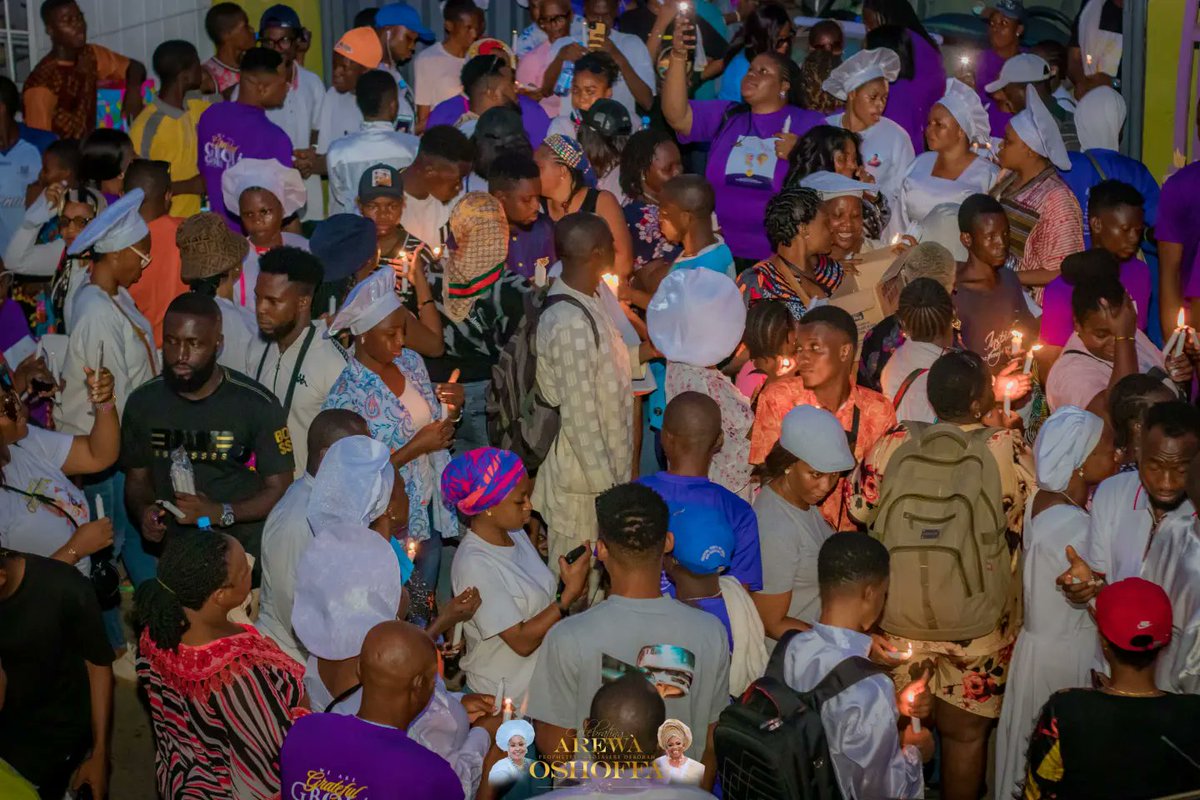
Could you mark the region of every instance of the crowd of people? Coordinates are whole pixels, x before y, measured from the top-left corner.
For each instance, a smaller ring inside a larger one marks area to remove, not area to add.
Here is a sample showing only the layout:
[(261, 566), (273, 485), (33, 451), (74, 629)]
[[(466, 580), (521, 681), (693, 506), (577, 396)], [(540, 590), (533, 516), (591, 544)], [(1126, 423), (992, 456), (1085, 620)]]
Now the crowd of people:
[[(214, 56), (181, 39), (158, 43), (149, 67), (91, 42), (76, 0), (43, 0), (39, 10), (52, 46), (21, 88), (0, 76), (0, 254), (0, 796), (17, 799), (109, 798), (115, 679), (138, 684), (154, 741), (156, 789), (162, 800), (346, 800), (634, 796), (650, 798), (923, 798), (1152, 798), (1200, 789), (1200, 420), (1195, 379), (1200, 360), (1198, 165), (1184, 166), (1162, 185), (1120, 148), (1122, 0), (1084, 0), (1068, 43), (1027, 41), (1022, 0), (988, 0), (986, 48), (959, 52), (926, 30), (909, 0), (863, 0), (863, 41), (832, 19), (802, 29), (777, 1), (530, 0), (528, 29), (494, 39), (475, 0), (446, 0), (436, 21), (402, 1), (362, 11), (334, 47), (329, 86), (304, 64), (312, 35), (293, 7), (272, 5), (255, 21), (237, 3), (215, 3), (204, 20)], [(106, 80), (125, 84), (121, 124), (97, 128), (97, 89)], [(825, 737), (798, 729), (816, 713)]]

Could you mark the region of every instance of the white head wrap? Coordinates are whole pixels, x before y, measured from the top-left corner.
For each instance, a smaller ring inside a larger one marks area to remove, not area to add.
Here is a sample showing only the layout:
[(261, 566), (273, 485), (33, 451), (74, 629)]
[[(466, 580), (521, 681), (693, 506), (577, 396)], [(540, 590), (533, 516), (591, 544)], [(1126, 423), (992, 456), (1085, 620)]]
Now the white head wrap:
[(330, 447), (322, 461), (314, 480), (306, 514), (313, 531), (319, 534), (323, 529), (340, 524), (350, 524), (364, 528), (384, 514), (391, 499), (395, 472), (390, 462), (390, 451), (382, 443), (369, 437), (358, 435), (339, 440)]
[(1065, 491), (1073, 473), (1080, 468), (1099, 442), (1104, 423), (1098, 416), (1075, 406), (1068, 405), (1059, 408), (1045, 420), (1034, 443), (1034, 451), (1037, 483), (1040, 488), (1050, 491)]
[(850, 92), (870, 81), (882, 77), (890, 83), (896, 80), (900, 72), (900, 60), (894, 51), (884, 48), (877, 48), (870, 50), (860, 50), (833, 70), (821, 86), (824, 90), (840, 100), (845, 100)]
[(945, 95), (938, 101), (954, 118), (967, 136), (968, 142), (979, 143), (988, 141), (990, 137), (990, 124), (988, 115), (977, 93), (962, 81), (954, 78), (947, 78)]
[(296, 568), (296, 586), (291, 620), (294, 630), (308, 651), (317, 657), (336, 661), (358, 656), (367, 632), (378, 623), (396, 619), (402, 596), (402, 577), (400, 564), (389, 543), (380, 535), (359, 525), (337, 524), (320, 530), (303, 552)]
[(307, 201), (307, 191), (299, 172), (295, 168), (285, 167), (275, 159), (243, 158), (223, 173), (221, 183), (224, 204), (231, 214), (236, 215), (239, 208), (241, 195), (250, 188), (262, 188), (272, 193), (281, 202), (284, 217), (290, 216), (303, 208)]
[(149, 229), (140, 214), (140, 207), (144, 199), (144, 191), (138, 188), (132, 190), (110, 205), (102, 209), (73, 242), (69, 250), (69, 255), (78, 255), (93, 247), (97, 253), (115, 253), (136, 244), (149, 235)]
[(1011, 119), (1010, 123), (1017, 134), (1026, 145), (1039, 154), (1049, 159), (1054, 166), (1063, 170), (1069, 170), (1071, 166), (1065, 145), (1055, 120), (1042, 100), (1036, 87), (1031, 84), (1026, 86), (1026, 108)]
[(725, 275), (709, 269), (699, 268), (671, 272), (663, 279), (647, 307), (647, 327), (652, 342), (668, 360), (700, 367), (710, 367), (723, 361), (736, 349), (743, 336), (746, 316), (745, 304), (734, 281)]
[(665, 751), (667, 747), (667, 742), (672, 735), (676, 735), (681, 738), (684, 749), (690, 748), (693, 740), (690, 728), (684, 723), (678, 719), (668, 718), (659, 727), (657, 733), (657, 740), (660, 747)]
[(498, 728), (495, 740), (497, 747), (503, 751), (508, 750), (510, 740), (515, 736), (522, 736), (527, 746), (532, 745), (535, 732), (531, 724), (523, 719), (513, 719), (504, 723)]
[(843, 196), (856, 196), (861, 198), (864, 193), (874, 193), (879, 191), (877, 186), (850, 178), (835, 172), (825, 171), (818, 171), (810, 174), (802, 179), (799, 183), (800, 187), (812, 189), (820, 195), (822, 201), (826, 201)]
[(335, 316), (329, 328), (331, 334), (348, 328), (354, 336), (365, 333), (403, 305), (395, 291), (395, 272), (388, 267), (377, 270), (366, 279), (352, 289), (343, 307)]
[(1126, 104), (1120, 93), (1108, 86), (1101, 86), (1091, 90), (1077, 102), (1075, 110), (1075, 122), (1081, 149), (1085, 151), (1097, 148), (1112, 150), (1118, 150), (1120, 146), (1120, 134), (1125, 121), (1127, 112)]
[(968, 260), (968, 253), (961, 241), (958, 220), (959, 203), (943, 203), (932, 208), (924, 218), (918, 222), (916, 239), (921, 242), (935, 242), (946, 248), (954, 257), (955, 261), (964, 262)]

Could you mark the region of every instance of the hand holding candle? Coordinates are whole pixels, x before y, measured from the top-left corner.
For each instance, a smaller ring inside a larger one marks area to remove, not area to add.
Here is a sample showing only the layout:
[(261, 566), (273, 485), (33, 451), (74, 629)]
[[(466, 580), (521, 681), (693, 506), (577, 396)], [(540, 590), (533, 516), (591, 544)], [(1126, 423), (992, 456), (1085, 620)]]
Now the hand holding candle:
[(1023, 371), (1024, 374), (1030, 374), (1032, 367), (1035, 353), (1041, 349), (1043, 345), (1037, 344), (1031, 347), (1027, 353), (1024, 364)]
[(503, 710), (502, 723), (509, 722), (514, 717), (514, 705), (511, 698), (506, 697), (503, 701)]
[(1017, 329), (1013, 329), (1011, 332), (1010, 345), (1010, 355), (1015, 355), (1018, 353), (1022, 352), (1023, 338), (1023, 333)]
[(1013, 393), (1015, 389), (1015, 381), (1009, 380), (1005, 385), (1004, 399), (1003, 404), (1003, 412), (1006, 417), (1011, 414), (1011, 406)]

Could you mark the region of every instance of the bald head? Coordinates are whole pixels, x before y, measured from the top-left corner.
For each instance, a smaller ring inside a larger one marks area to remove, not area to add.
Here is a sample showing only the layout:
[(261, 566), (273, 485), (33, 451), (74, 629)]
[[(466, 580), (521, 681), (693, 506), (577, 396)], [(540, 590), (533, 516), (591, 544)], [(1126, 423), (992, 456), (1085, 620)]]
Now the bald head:
[(706, 179), (698, 175), (685, 174), (677, 176), (666, 182), (663, 189), (663, 197), (681, 210), (697, 216), (710, 216), (715, 208), (715, 194), (712, 186)]
[[(616, 681), (602, 686), (593, 697), (590, 709), (589, 727), (603, 725), (622, 736), (631, 736), (635, 738), (642, 753), (649, 756), (657, 751), (657, 731), (666, 718), (664, 701), (655, 688), (645, 676), (639, 673), (628, 673)], [(592, 754), (594, 760), (603, 760), (607, 757), (618, 760), (626, 761), (630, 759), (629, 751), (621, 752)]]
[(358, 668), (359, 679), (363, 687), (362, 709), (369, 719), (385, 722), (403, 728), (426, 707), (432, 694), (436, 678), (437, 656), (433, 642), (422, 630), (411, 624), (397, 620), (379, 623), (369, 631), (363, 642)]
[(719, 406), (712, 398), (698, 392), (688, 391), (679, 394), (668, 403), (664, 414), (662, 430), (680, 438), (691, 439), (714, 439), (721, 431), (721, 418)]
[(556, 251), (562, 258), (564, 271), (599, 267), (601, 271), (611, 268), (614, 257), (613, 236), (607, 224), (601, 216), (587, 212), (577, 212), (564, 216), (555, 226), (555, 241)]
[(354, 435), (370, 436), (370, 431), (364, 419), (355, 412), (345, 409), (327, 409), (320, 412), (311, 423), (307, 436), (308, 458), (306, 469), (309, 475), (316, 475), (326, 451), (337, 441)]

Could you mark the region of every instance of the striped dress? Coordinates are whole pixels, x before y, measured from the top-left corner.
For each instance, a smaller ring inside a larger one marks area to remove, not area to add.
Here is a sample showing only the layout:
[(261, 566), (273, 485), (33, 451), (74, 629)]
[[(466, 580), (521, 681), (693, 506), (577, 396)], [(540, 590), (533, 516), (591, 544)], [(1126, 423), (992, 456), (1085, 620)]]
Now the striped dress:
[(176, 651), (160, 649), (144, 630), (140, 640), (137, 672), (149, 699), (156, 746), (157, 789), (164, 800), (256, 800), (277, 797), (280, 791), (279, 752), (293, 719), (307, 712), (299, 707), (303, 694), (303, 667), (288, 657), (271, 641), (246, 624), (244, 632), (195, 647), (180, 644)]

